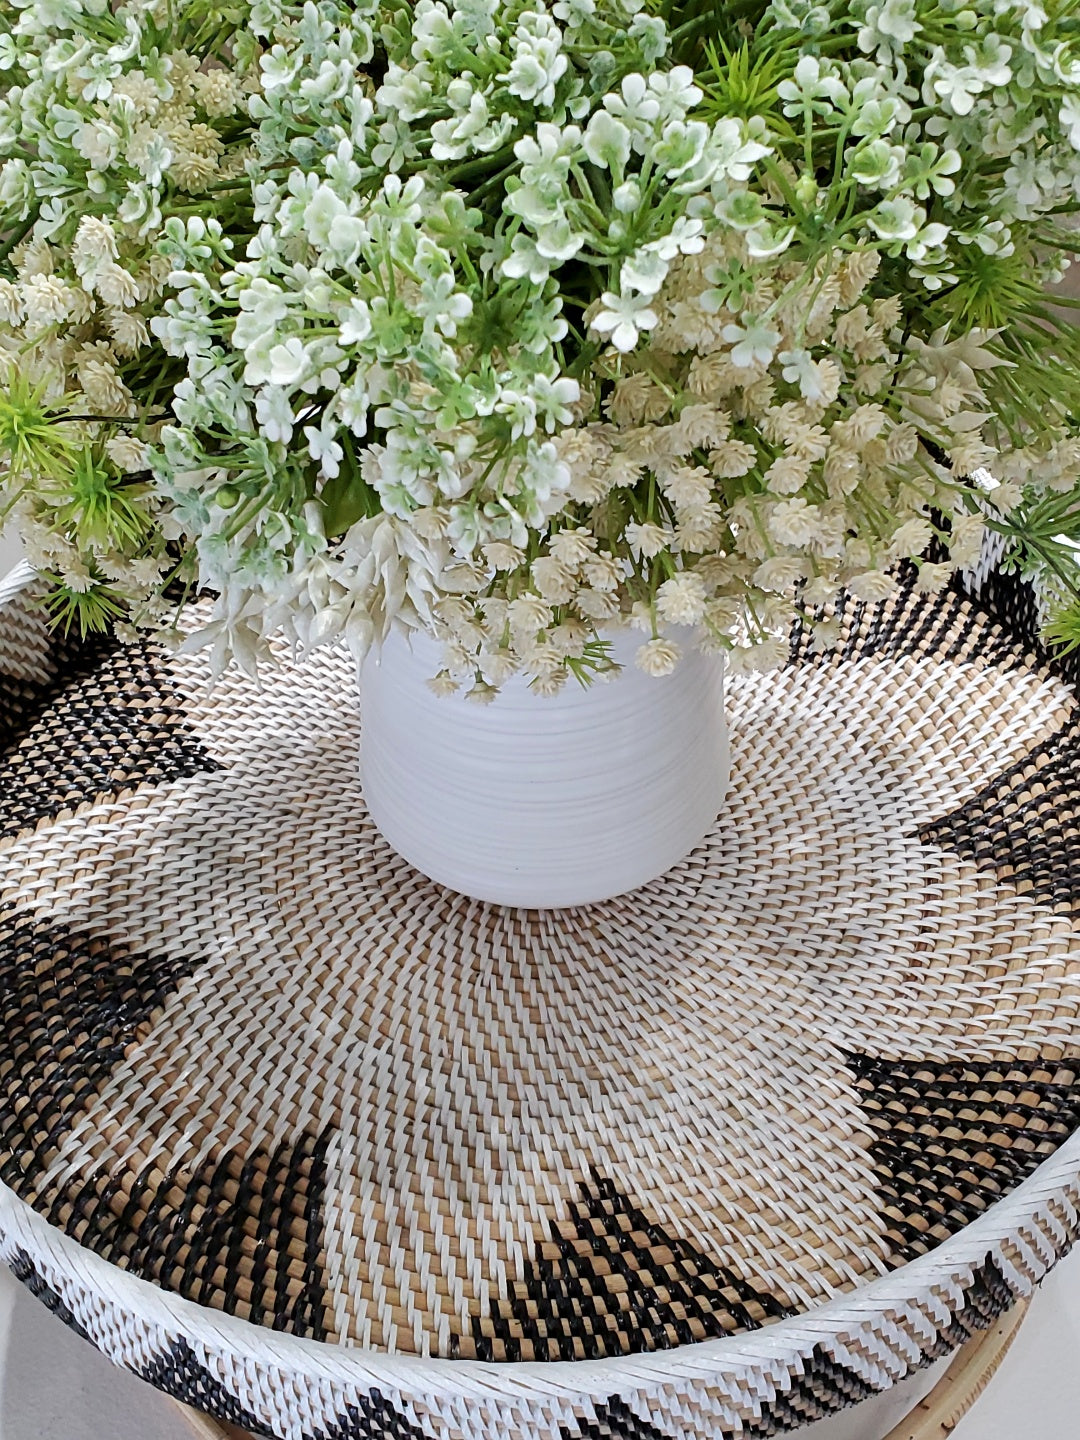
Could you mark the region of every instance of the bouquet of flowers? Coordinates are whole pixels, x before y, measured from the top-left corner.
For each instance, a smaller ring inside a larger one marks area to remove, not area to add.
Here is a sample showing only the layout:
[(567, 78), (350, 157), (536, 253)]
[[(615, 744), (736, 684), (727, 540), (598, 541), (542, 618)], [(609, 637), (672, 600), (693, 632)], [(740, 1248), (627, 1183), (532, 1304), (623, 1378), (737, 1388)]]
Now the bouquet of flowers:
[(189, 593), (216, 597), (192, 639), (250, 668), (278, 633), (302, 649), (341, 636), (360, 655), (394, 623), (426, 629), (444, 643), (436, 686), (486, 698), (519, 670), (541, 694), (607, 666), (606, 628), (627, 623), (642, 632), (637, 664), (659, 676), (678, 663), (680, 626), (745, 669), (781, 663), (796, 616), (832, 644), (831, 603), (842, 587), (868, 603), (888, 597), (905, 562), (930, 591), (976, 560), (986, 525), (1003, 533), (1015, 563), (1044, 581), (1056, 640), (1080, 644), (1080, 611), (1068, 542), (1080, 529), (1080, 331), (1046, 295), (1080, 245), (1080, 14), (1069, 0), (711, 0), (0, 0), (0, 479), (61, 624), (171, 630)]

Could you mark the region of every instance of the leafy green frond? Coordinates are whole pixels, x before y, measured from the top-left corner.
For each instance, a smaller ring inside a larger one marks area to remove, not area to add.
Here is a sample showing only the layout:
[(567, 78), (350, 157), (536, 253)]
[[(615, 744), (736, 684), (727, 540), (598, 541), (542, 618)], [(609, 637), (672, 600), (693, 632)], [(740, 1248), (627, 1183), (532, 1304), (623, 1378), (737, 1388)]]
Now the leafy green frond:
[(791, 136), (793, 132), (779, 105), (779, 85), (791, 74), (790, 46), (773, 46), (763, 49), (744, 40), (735, 47), (721, 39), (705, 43), (704, 50), (707, 63), (698, 79), (705, 92), (703, 109), (710, 119), (766, 117), (777, 134)]
[(68, 635), (75, 628), (82, 639), (92, 633), (106, 633), (116, 621), (122, 620), (127, 613), (125, 603), (119, 592), (103, 580), (92, 579), (85, 590), (76, 590), (57, 575), (46, 575), (51, 585), (43, 603), (49, 617), (50, 626)]
[(26, 374), (11, 366), (0, 388), (0, 480), (6, 470), (9, 484), (17, 485), (70, 471), (75, 453), (75, 444), (68, 422), (46, 400), (46, 381), (35, 382)]
[(1071, 653), (1080, 649), (1080, 596), (1053, 609), (1049, 618), (1043, 628), (1042, 635), (1045, 642), (1062, 653)]
[(74, 456), (70, 470), (57, 476), (54, 481), (41, 487), (41, 498), (52, 507), (54, 521), (81, 550), (100, 552), (117, 551), (128, 554), (137, 549), (150, 532), (152, 523), (145, 504), (150, 489), (146, 483), (113, 473), (87, 446)]
[(1019, 317), (1032, 314), (1045, 308), (1046, 298), (1041, 279), (1030, 254), (1018, 247), (1012, 254), (986, 254), (976, 244), (956, 246), (952, 257), (957, 283), (934, 296), (932, 304), (941, 315), (951, 317), (960, 331), (974, 328), (995, 329), (1007, 326)]

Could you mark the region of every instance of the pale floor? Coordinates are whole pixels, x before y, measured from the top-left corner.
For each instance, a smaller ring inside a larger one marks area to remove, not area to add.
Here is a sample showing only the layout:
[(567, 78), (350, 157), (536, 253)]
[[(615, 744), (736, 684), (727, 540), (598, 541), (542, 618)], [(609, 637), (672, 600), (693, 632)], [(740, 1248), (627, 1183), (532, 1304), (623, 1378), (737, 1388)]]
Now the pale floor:
[[(190, 1431), (170, 1402), (139, 1381), (113, 1367), (53, 1317), (0, 1267), (0, 1440), (190, 1440)], [(1021, 1440), (1028, 1434), (1047, 1440), (1080, 1440), (1080, 1255), (1068, 1258), (1045, 1283), (1012, 1349), (991, 1385), (953, 1434), (953, 1440)], [(13, 543), (0, 536), (0, 577), (19, 556)], [(852, 1427), (855, 1415), (845, 1417), (845, 1440), (879, 1440)]]

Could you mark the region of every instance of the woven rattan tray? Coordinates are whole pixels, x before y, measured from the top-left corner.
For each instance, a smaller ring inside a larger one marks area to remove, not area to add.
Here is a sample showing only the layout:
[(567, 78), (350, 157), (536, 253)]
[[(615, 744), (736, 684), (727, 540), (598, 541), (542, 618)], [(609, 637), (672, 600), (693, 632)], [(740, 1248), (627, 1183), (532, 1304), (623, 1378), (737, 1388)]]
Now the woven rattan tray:
[(386, 1436), (401, 1440), (716, 1440), (774, 1435), (888, 1386), (993, 1322), (1066, 1251), (1077, 1230), (1080, 1174), (1080, 892), (1076, 676), (1033, 649), (1033, 597), (999, 576), (984, 576), (974, 595), (902, 593), (874, 611), (848, 604), (838, 651), (819, 657), (796, 635), (787, 669), (731, 684), (732, 792), (713, 833), (682, 865), (636, 894), (577, 911), (525, 913), (466, 901), (422, 879), (379, 840), (356, 783), (359, 710), (350, 662), (332, 649), (253, 681), (231, 674), (211, 688), (204, 658), (48, 635), (24, 571), (0, 595), (0, 1179), (0, 1251), (17, 1275), (112, 1358), (180, 1398), (255, 1433), (305, 1440)]

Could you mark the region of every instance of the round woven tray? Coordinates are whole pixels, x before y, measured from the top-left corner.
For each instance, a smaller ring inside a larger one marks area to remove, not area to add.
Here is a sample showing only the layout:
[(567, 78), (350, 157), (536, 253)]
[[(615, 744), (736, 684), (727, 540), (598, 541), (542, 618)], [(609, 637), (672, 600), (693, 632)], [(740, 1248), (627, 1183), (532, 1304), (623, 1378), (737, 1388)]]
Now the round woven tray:
[(261, 1435), (445, 1440), (708, 1440), (773, 1435), (887, 1387), (993, 1322), (1068, 1248), (1080, 1222), (1080, 992), (1077, 698), (1066, 666), (1051, 670), (992, 612), (1030, 599), (989, 578), (981, 600), (902, 593), (874, 611), (847, 605), (842, 646), (820, 658), (797, 636), (785, 671), (731, 684), (732, 791), (714, 830), (686, 861), (639, 893), (571, 912), (518, 912), (464, 899), (425, 881), (383, 843), (367, 818), (355, 773), (361, 726), (351, 664), (332, 649), (250, 681), (231, 673), (212, 688), (204, 658), (49, 636), (23, 571), (0, 603), (0, 1178), (0, 1251), (17, 1274), (111, 1357), (197, 1407)]

